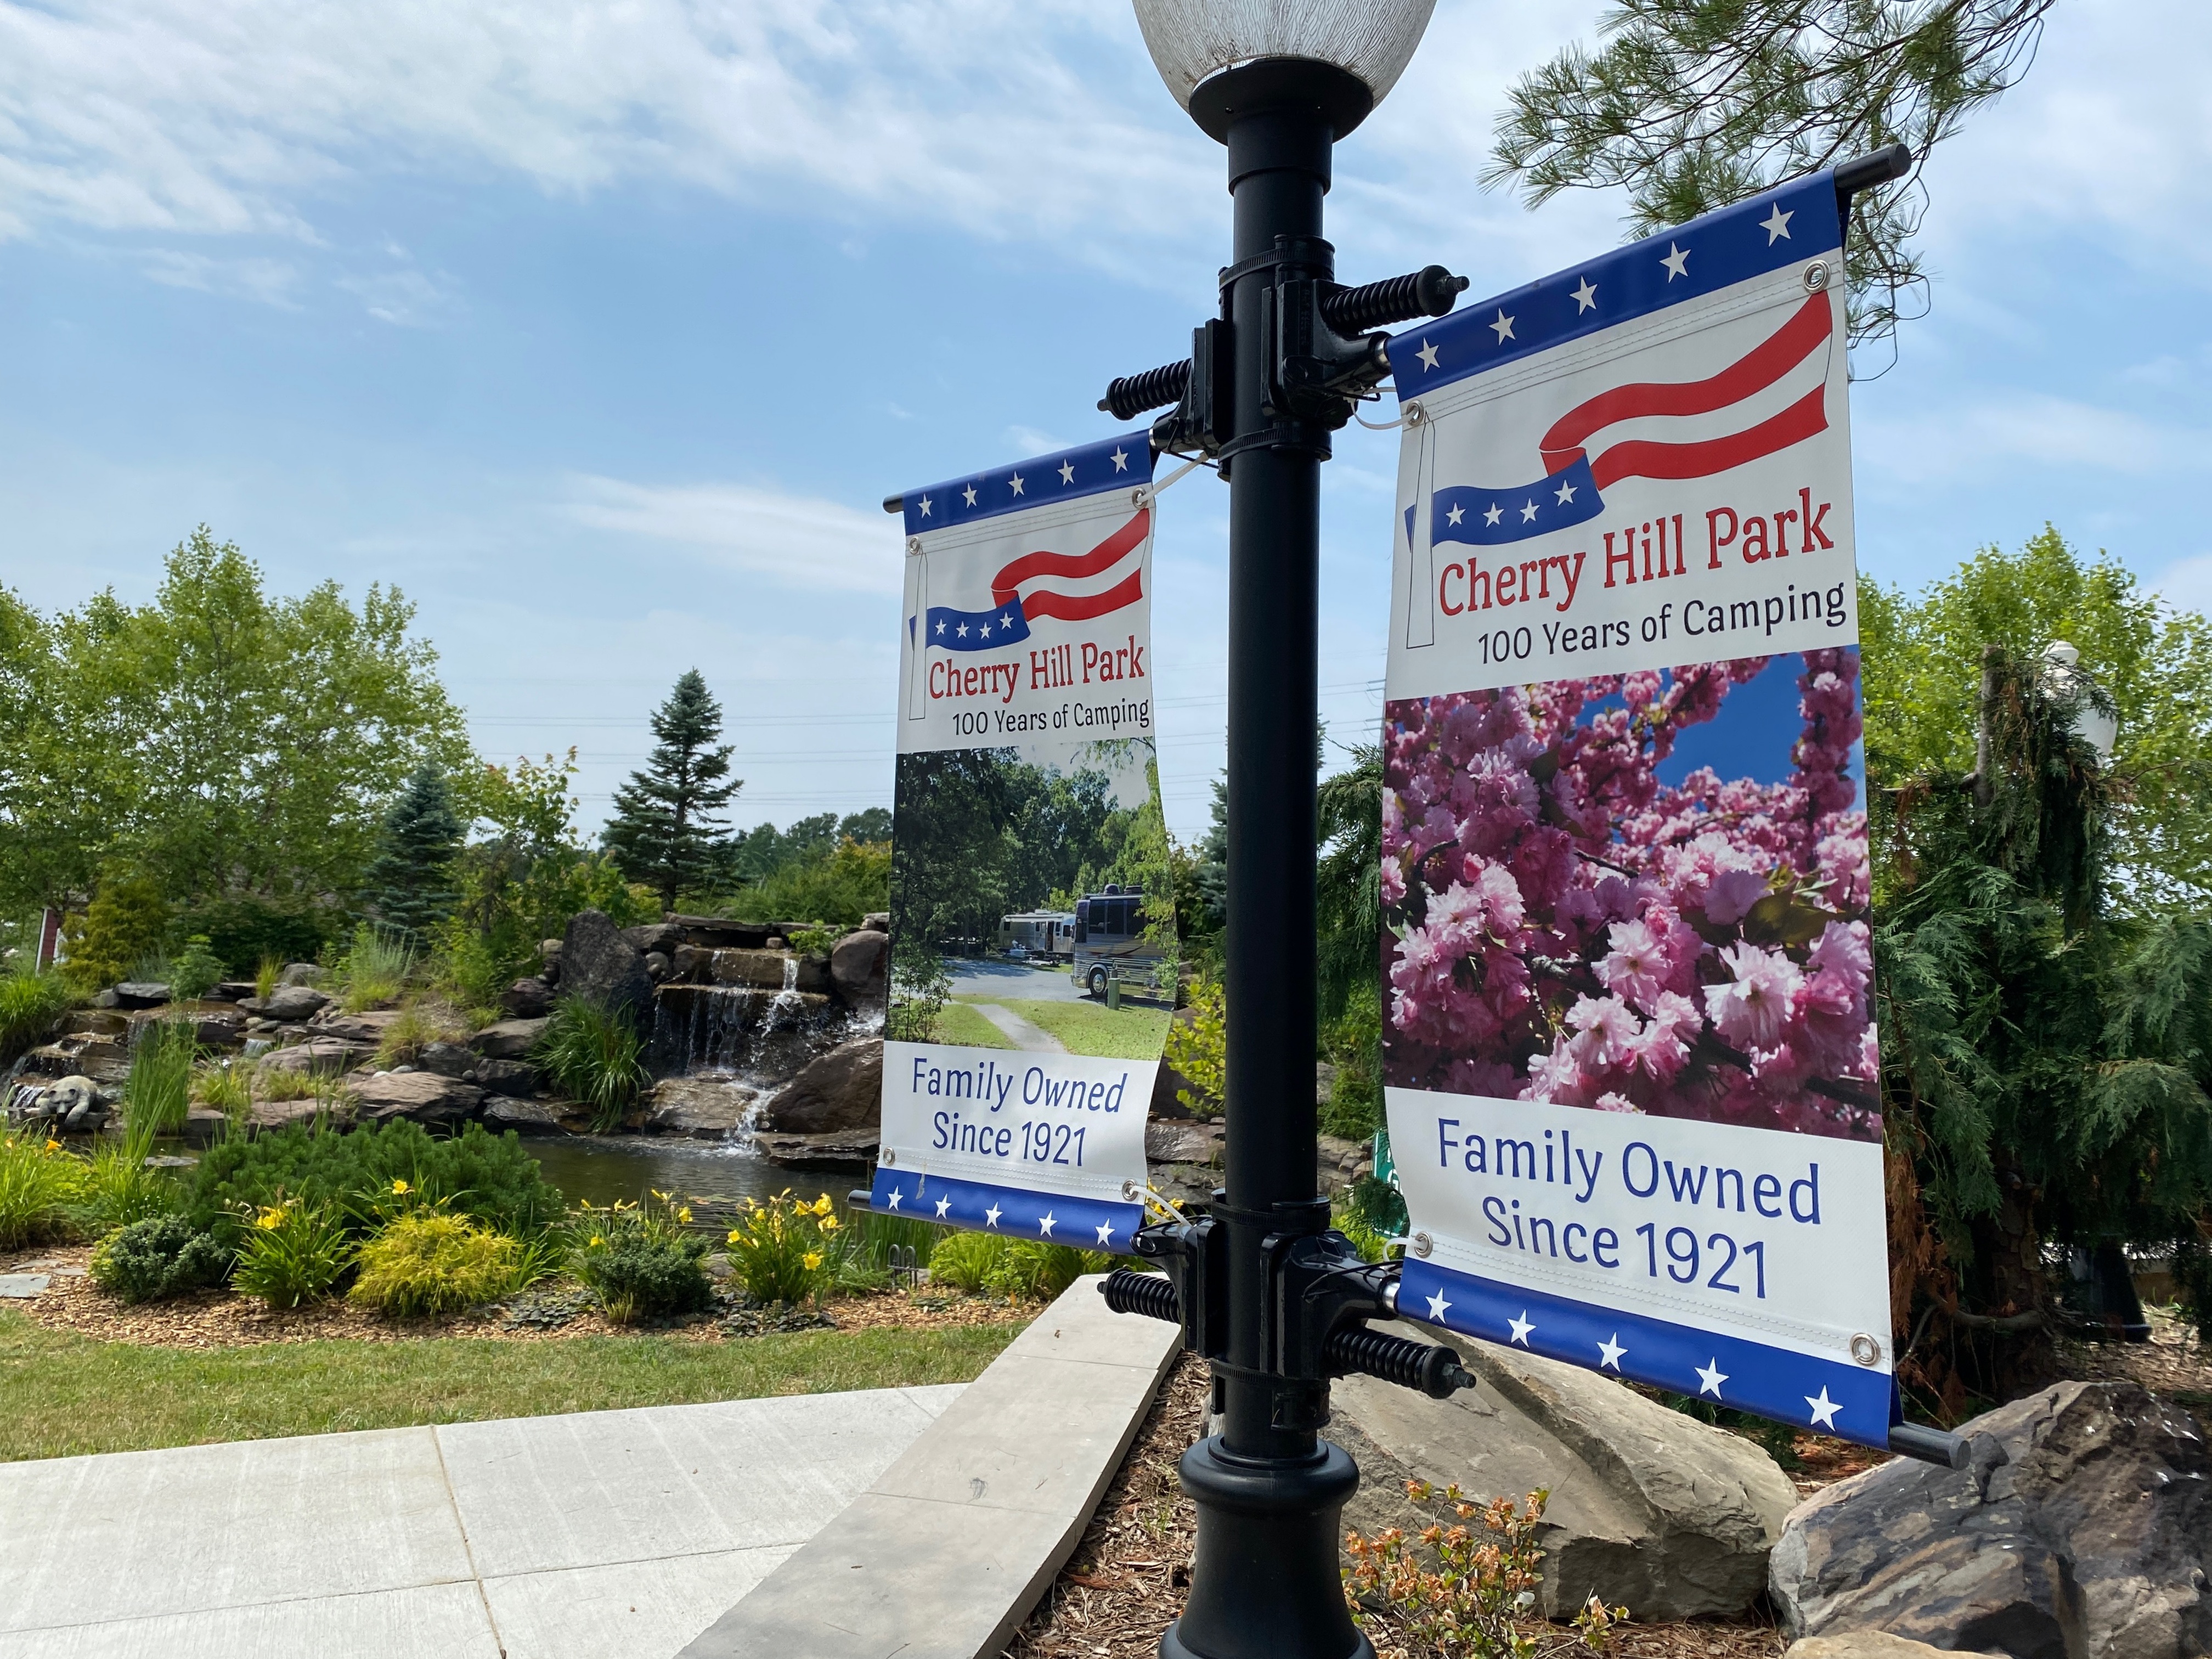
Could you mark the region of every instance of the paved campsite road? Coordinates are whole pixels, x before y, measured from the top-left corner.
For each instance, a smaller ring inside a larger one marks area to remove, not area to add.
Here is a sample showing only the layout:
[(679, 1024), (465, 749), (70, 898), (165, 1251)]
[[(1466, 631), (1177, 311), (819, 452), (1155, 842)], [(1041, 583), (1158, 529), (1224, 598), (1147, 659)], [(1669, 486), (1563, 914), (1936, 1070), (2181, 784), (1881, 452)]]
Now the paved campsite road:
[(1060, 1053), (1069, 1052), (1059, 1038), (1001, 1005), (986, 1002), (966, 1002), (1011, 1040), (1018, 1049), (1030, 1052)]
[(999, 961), (945, 957), (945, 966), (951, 976), (951, 995), (958, 999), (994, 998), (1020, 1000), (1079, 1001), (1085, 995), (1066, 967), (1048, 970)]

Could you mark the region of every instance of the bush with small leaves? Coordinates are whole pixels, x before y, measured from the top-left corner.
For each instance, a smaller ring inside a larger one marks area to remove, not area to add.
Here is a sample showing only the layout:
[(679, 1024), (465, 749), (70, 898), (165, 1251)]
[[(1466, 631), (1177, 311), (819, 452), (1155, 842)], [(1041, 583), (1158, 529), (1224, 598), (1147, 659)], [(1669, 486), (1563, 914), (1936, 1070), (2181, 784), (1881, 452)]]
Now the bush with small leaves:
[(579, 1241), (572, 1263), (577, 1276), (597, 1294), (609, 1319), (620, 1325), (650, 1317), (677, 1316), (703, 1311), (713, 1304), (713, 1287), (702, 1263), (708, 1249), (705, 1239), (686, 1230), (688, 1211), (619, 1202), (610, 1210), (580, 1205), (574, 1224)]
[(173, 1297), (188, 1290), (219, 1283), (230, 1268), (231, 1253), (210, 1232), (195, 1230), (182, 1215), (168, 1214), (134, 1222), (108, 1235), (93, 1251), (88, 1272), (94, 1283), (128, 1304)]
[(434, 1316), (498, 1299), (520, 1288), (523, 1252), (516, 1239), (479, 1226), (459, 1216), (426, 1208), (393, 1218), (360, 1249), (358, 1274), (349, 1299), (398, 1316)]

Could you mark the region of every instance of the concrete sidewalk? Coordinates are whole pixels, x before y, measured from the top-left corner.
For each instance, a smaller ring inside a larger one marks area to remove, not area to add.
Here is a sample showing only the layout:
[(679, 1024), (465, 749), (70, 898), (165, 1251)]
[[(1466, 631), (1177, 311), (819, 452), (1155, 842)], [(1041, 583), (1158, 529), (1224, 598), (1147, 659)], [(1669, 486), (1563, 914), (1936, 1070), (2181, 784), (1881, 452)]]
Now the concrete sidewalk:
[(676, 1654), (882, 1476), (963, 1390), (955, 1385), (660, 1407), (0, 1464), (0, 1659), (659, 1659)]

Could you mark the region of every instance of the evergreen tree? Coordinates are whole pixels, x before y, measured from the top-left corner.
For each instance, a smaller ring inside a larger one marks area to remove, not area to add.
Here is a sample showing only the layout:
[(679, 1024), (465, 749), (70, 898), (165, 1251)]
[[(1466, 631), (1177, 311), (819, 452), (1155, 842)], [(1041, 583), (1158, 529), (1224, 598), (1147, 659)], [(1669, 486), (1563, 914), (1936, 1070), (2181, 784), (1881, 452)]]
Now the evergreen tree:
[(1627, 188), (1632, 235), (1644, 235), (1755, 195), (1783, 180), (1903, 142), (1914, 154), (1914, 175), (1857, 198), (1847, 252), (1853, 339), (1887, 335), (1924, 284), (1918, 256), (1906, 246), (1921, 218), (1918, 166), (1966, 115), (2017, 81), (2033, 59), (2050, 0), (1616, 0), (1599, 24), (1607, 42), (1595, 52), (1575, 46), (1516, 83), (1498, 130), (1497, 164), (1487, 182), (1512, 181), (1535, 204), (1566, 188)]
[(742, 781), (728, 778), (732, 745), (718, 745), (723, 713), (696, 668), (679, 677), (669, 697), (652, 716), (651, 726), (659, 741), (646, 765), (614, 793), (615, 812), (604, 834), (604, 842), (627, 878), (653, 888), (670, 908), (684, 889), (696, 889), (726, 872), (734, 848), (732, 836), (716, 816), (742, 787)]
[(412, 773), (386, 815), (379, 831), (377, 851), (367, 871), (363, 895), (364, 905), (383, 922), (421, 932), (447, 919), (459, 902), (453, 883), (453, 866), (465, 835), (445, 773), (426, 763)]

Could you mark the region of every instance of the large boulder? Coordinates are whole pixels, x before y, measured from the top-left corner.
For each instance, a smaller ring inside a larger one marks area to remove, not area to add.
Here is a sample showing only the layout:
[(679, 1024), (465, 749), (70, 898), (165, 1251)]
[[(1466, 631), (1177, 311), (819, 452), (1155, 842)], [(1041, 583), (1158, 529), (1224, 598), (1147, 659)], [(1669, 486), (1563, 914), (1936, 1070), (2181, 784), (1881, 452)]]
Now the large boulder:
[(257, 1062), (264, 1070), (305, 1074), (337, 1075), (350, 1071), (374, 1056), (374, 1045), (331, 1036), (319, 1036), (268, 1053)]
[(476, 1081), (472, 1074), (481, 1062), (475, 1054), (462, 1044), (447, 1042), (434, 1042), (424, 1046), (416, 1060), (417, 1068), (461, 1081)]
[(525, 1060), (489, 1058), (477, 1060), (471, 1072), (465, 1074), (463, 1080), (472, 1081), (492, 1093), (514, 1097), (527, 1097), (538, 1091), (544, 1081), (537, 1068)]
[(129, 1008), (143, 1008), (157, 1006), (169, 1003), (172, 996), (170, 987), (165, 983), (152, 981), (125, 981), (113, 987), (116, 1006)]
[(1771, 1561), (1771, 1593), (1793, 1635), (1876, 1629), (1952, 1650), (1994, 1650), (2020, 1659), (2197, 1659), (2212, 1651), (2212, 1458), (2191, 1418), (2132, 1382), (2069, 1382), (2005, 1405), (1965, 1425), (1972, 1461), (1963, 1472), (1899, 1459), (1825, 1490), (1794, 1511)]
[(830, 951), (830, 976), (838, 995), (851, 1005), (879, 1002), (885, 997), (890, 942), (886, 934), (872, 931), (855, 931), (841, 939)]
[(1878, 1632), (1851, 1632), (1833, 1636), (1805, 1638), (1791, 1644), (1781, 1659), (1944, 1659), (1945, 1651), (1922, 1643)]
[(344, 1091), (361, 1115), (380, 1123), (403, 1117), (428, 1126), (452, 1127), (477, 1114), (483, 1105), (483, 1091), (476, 1086), (424, 1071), (371, 1073), (349, 1080)]
[(336, 1005), (325, 1007), (310, 1023), (316, 1032), (344, 1040), (374, 1046), (380, 1043), (389, 1026), (404, 1018), (400, 1010), (375, 1010), (349, 1014)]
[(674, 923), (665, 921), (621, 929), (621, 937), (631, 945), (642, 955), (656, 952), (669, 956), (686, 943), (684, 927)]
[(875, 1127), (814, 1134), (757, 1133), (754, 1139), (754, 1148), (769, 1162), (787, 1169), (826, 1172), (865, 1171), (878, 1155), (879, 1134)]
[[(1353, 1376), (1331, 1384), (1338, 1422), (1364, 1474), (1344, 1523), (1370, 1535), (1387, 1525), (1415, 1530), (1440, 1516), (1414, 1509), (1403, 1494), (1407, 1477), (1458, 1485), (1474, 1498), (1520, 1498), (1540, 1486), (1551, 1493), (1537, 1541), (1547, 1553), (1539, 1605), (1547, 1617), (1569, 1616), (1595, 1592), (1607, 1604), (1626, 1604), (1640, 1622), (1735, 1614), (1755, 1601), (1767, 1578), (1767, 1559), (1796, 1496), (1795, 1487), (1758, 1445), (1658, 1405), (1615, 1380), (1512, 1349), (1451, 1337), (1480, 1385), (1442, 1402), (1379, 1380)], [(1435, 1340), (1436, 1331), (1400, 1326), (1396, 1333)]]
[(550, 1012), (554, 995), (553, 988), (543, 977), (529, 976), (514, 981), (500, 997), (501, 1011), (510, 1018), (538, 1018)]
[(600, 911), (587, 908), (569, 919), (560, 957), (562, 992), (611, 1010), (627, 1006), (634, 1010), (649, 1009), (652, 989), (641, 951)]
[(561, 1106), (554, 1103), (492, 1094), (485, 1096), (482, 1115), (484, 1124), (496, 1133), (511, 1129), (526, 1135), (561, 1133), (565, 1130)]
[(768, 1111), (768, 1123), (779, 1133), (807, 1135), (873, 1129), (880, 1123), (884, 1046), (880, 1036), (848, 1042), (806, 1064), (775, 1097)]
[(467, 1040), (467, 1048), (486, 1059), (520, 1060), (526, 1057), (543, 1034), (547, 1023), (544, 1018), (503, 1020), (478, 1030)]
[[(826, 995), (830, 988), (830, 957), (819, 956), (799, 957), (780, 949), (717, 949), (709, 953), (706, 975), (720, 985), (743, 986), (778, 992), (788, 989), (815, 995)], [(700, 970), (695, 956), (691, 971), (696, 976)]]
[(325, 975), (325, 970), (315, 963), (296, 962), (284, 965), (276, 981), (279, 987), (312, 986), (320, 981)]
[(354, 1113), (351, 1101), (342, 1096), (334, 1101), (312, 1097), (280, 1101), (254, 1100), (247, 1113), (247, 1124), (257, 1133), (272, 1133), (297, 1125), (308, 1127), (321, 1119), (349, 1124)]
[(758, 1091), (731, 1079), (706, 1076), (689, 1076), (665, 1079), (654, 1085), (646, 1097), (643, 1130), (649, 1133), (676, 1134), (710, 1139), (724, 1139), (748, 1125)]
[(246, 1011), (275, 1021), (292, 1023), (307, 1020), (325, 1006), (331, 1000), (326, 994), (307, 985), (281, 985), (256, 1006), (241, 1003)]

